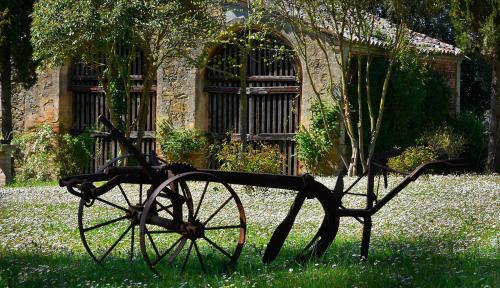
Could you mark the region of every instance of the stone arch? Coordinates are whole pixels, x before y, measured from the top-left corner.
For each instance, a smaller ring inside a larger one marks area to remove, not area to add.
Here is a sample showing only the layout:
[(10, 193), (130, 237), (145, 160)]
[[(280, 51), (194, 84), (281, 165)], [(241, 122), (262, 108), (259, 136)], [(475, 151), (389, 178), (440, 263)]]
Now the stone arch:
[[(109, 113), (104, 94), (99, 82), (99, 76), (98, 68), (92, 67), (83, 63), (73, 62), (66, 66), (64, 76), (68, 81), (65, 92), (65, 101), (68, 112), (64, 113), (67, 122), (73, 133), (82, 133), (97, 126), (97, 120), (99, 115), (106, 115), (109, 119)], [(126, 113), (130, 112), (131, 116), (129, 124), (132, 128), (130, 138), (136, 138), (137, 134), (135, 121), (139, 113), (141, 93), (143, 89), (142, 85), (144, 80), (143, 69), (143, 52), (137, 51), (134, 59), (131, 64), (130, 71), (130, 78), (132, 82), (130, 89), (130, 103), (123, 103)], [(93, 151), (95, 157), (88, 166), (86, 172), (93, 172), (109, 160), (118, 156), (119, 152), (119, 143), (105, 134), (93, 133), (93, 137), (97, 140)], [(156, 124), (156, 85), (153, 85), (150, 92), (152, 94), (141, 149), (143, 153), (147, 154), (156, 149), (156, 140), (155, 136)], [(128, 53), (127, 49), (120, 47), (123, 54)], [(101, 58), (102, 63), (106, 63), (106, 58)]]
[[(292, 51), (292, 44), (283, 36), (275, 31), (270, 36), (264, 48), (255, 49), (249, 53), (247, 69), (247, 89), (249, 101), (248, 115), (244, 116), (248, 119), (248, 134), (247, 138), (251, 141), (264, 141), (279, 145), (282, 151), (286, 156), (286, 164), (283, 172), (290, 174), (296, 174), (298, 169), (295, 144), (293, 140), (295, 133), (299, 126), (301, 110), (302, 74), (301, 64), (297, 56)], [(195, 98), (196, 116), (195, 127), (208, 132), (215, 139), (219, 139), (228, 133), (238, 134), (238, 124), (240, 120), (239, 107), (240, 80), (232, 76), (239, 74), (237, 66), (233, 63), (239, 63), (240, 56), (238, 47), (234, 45), (222, 45), (210, 51), (206, 68), (197, 70), (196, 100)], [(288, 52), (276, 58), (275, 50), (269, 42), (286, 47)]]

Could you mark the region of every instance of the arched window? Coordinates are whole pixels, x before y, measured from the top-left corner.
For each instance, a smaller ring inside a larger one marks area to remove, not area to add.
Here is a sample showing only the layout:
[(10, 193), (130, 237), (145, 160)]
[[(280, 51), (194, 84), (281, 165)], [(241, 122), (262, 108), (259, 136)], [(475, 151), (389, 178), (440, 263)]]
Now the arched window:
[[(261, 141), (279, 145), (282, 153), (287, 157), (283, 172), (292, 175), (297, 173), (297, 161), (295, 144), (293, 140), (299, 124), (301, 83), (297, 73), (300, 69), (293, 53), (278, 37), (268, 37), (263, 45), (255, 44), (248, 55), (246, 84), (248, 97), (248, 114), (241, 120), (239, 114), (241, 81), (238, 77), (241, 58), (241, 53), (238, 45), (227, 44), (218, 48), (208, 63), (205, 88), (209, 98), (208, 129), (212, 137), (222, 139), (228, 133), (239, 134), (239, 121), (247, 121), (248, 130), (247, 139), (251, 141)], [(289, 49), (283, 49), (276, 48), (282, 46)]]
[[(75, 133), (80, 133), (87, 129), (96, 127), (97, 116), (103, 114), (109, 117), (106, 105), (105, 97), (99, 84), (98, 69), (102, 71), (107, 59), (100, 59), (103, 65), (99, 68), (92, 67), (81, 63), (72, 63), (70, 70), (70, 84), (69, 88), (72, 93), (72, 125), (71, 130)], [(142, 53), (137, 51), (135, 58), (130, 66), (131, 96), (131, 103), (129, 108), (131, 113), (131, 122), (134, 123), (137, 117), (140, 103), (140, 96), (142, 92), (143, 76)], [(94, 133), (93, 135), (96, 139), (96, 147), (94, 147), (95, 158), (90, 164), (87, 172), (94, 172), (99, 166), (104, 164), (108, 160), (117, 156), (119, 148), (117, 142), (111, 139), (106, 134), (98, 134)], [(142, 152), (147, 153), (155, 149), (155, 132), (156, 121), (155, 117), (156, 107), (156, 85), (153, 85), (148, 117), (146, 125), (145, 134), (142, 145)], [(136, 136), (135, 130), (131, 132), (131, 139)], [(128, 52), (125, 49), (121, 48), (124, 54)]]

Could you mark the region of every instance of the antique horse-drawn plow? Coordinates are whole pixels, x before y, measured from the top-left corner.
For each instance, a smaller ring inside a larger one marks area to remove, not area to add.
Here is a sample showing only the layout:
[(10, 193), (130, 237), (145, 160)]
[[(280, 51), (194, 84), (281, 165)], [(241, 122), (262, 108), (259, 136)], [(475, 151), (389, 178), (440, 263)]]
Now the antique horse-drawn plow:
[[(322, 255), (335, 238), (338, 230), (340, 217), (353, 217), (363, 224), (361, 248), (361, 257), (367, 259), (372, 223), (372, 216), (409, 184), (430, 168), (453, 168), (461, 165), (455, 160), (430, 162), (420, 166), (380, 199), (375, 190), (375, 176), (382, 176), (387, 187), (387, 172), (396, 172), (386, 166), (386, 159), (396, 154), (388, 153), (374, 158), (367, 173), (361, 176), (345, 190), (342, 175), (338, 177), (333, 191), (313, 179), (311, 175), (292, 176), (197, 169), (185, 164), (167, 164), (154, 154), (144, 155), (102, 116), (98, 119), (110, 130), (110, 135), (128, 150), (131, 157), (137, 161), (138, 166), (118, 166), (119, 157), (110, 161), (96, 173), (68, 177), (60, 180), (60, 185), (66, 187), (70, 193), (81, 198), (78, 213), (78, 226), (84, 247), (93, 259), (100, 263), (126, 239), (130, 239), (130, 246), (126, 242), (131, 258), (134, 254), (135, 231), (138, 226), (141, 252), (148, 266), (154, 270), (163, 260), (171, 264), (178, 258), (182, 260), (181, 270), (185, 269), (193, 249), (202, 271), (206, 271), (207, 263), (219, 262), (223, 259), (231, 264), (235, 264), (242, 250), (246, 236), (246, 219), (243, 206), (238, 196), (229, 184), (256, 186), (292, 190), (298, 192), (287, 216), (273, 233), (263, 256), (263, 262), (268, 263), (275, 259), (283, 245), (303, 204), (306, 199), (318, 199), (324, 211), (324, 218), (316, 234), (300, 252), (296, 259), (302, 260)], [(349, 194), (366, 197), (365, 209), (350, 209), (342, 205), (342, 197)], [(351, 189), (365, 176), (368, 178), (366, 194), (351, 193)], [(209, 211), (202, 204), (215, 196), (216, 207)], [(138, 186), (137, 191), (124, 191), (122, 184)], [(116, 235), (114, 242), (106, 242), (110, 234)]]

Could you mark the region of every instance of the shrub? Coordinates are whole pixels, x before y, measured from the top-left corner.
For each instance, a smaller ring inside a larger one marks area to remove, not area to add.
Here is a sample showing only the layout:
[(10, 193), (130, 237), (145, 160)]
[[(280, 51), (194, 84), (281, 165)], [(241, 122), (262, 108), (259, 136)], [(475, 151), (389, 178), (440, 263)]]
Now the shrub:
[[(432, 150), (436, 158), (456, 158), (463, 157), (468, 162), (470, 170), (481, 171), (484, 169), (485, 160), (487, 155), (487, 129), (484, 123), (475, 115), (471, 112), (464, 112), (459, 118), (449, 120), (447, 125), (443, 125), (433, 130), (423, 133), (418, 142), (422, 146), (410, 148), (406, 151), (400, 157), (394, 158), (389, 161), (389, 165), (396, 170), (400, 169), (404, 170), (404, 155), (408, 150), (408, 154), (415, 154), (415, 149), (428, 149)], [(413, 153), (410, 153), (409, 149), (413, 149)], [(423, 159), (420, 163), (426, 162)], [(434, 160), (429, 158), (427, 161)], [(408, 164), (412, 161), (407, 160)], [(420, 151), (419, 155), (424, 153)], [(410, 165), (414, 167), (419, 165)], [(425, 159), (425, 157), (420, 158)]]
[(49, 125), (42, 125), (32, 132), (27, 132), (13, 138), (13, 144), (19, 146), (14, 156), (16, 168), (16, 179), (24, 181), (35, 180), (51, 180), (57, 177), (55, 173), (57, 170), (55, 166), (54, 147), (55, 134)]
[(297, 154), (300, 160), (304, 162), (308, 171), (314, 174), (326, 175), (330, 175), (335, 171), (337, 162), (339, 163), (339, 156), (328, 136), (328, 133), (324, 126), (324, 118), (329, 126), (328, 128), (337, 140), (339, 137), (339, 112), (337, 107), (331, 104), (325, 104), (324, 107), (325, 116), (321, 112), (320, 107), (318, 102), (314, 102), (311, 107), (311, 124), (309, 130), (302, 126), (296, 134), (295, 139), (297, 146)]
[[(381, 129), (376, 147), (376, 152), (386, 151), (396, 147), (410, 147), (418, 144), (414, 141), (431, 125), (445, 122), (448, 117), (448, 103), (451, 91), (442, 77), (436, 73), (427, 65), (419, 60), (415, 55), (410, 53), (398, 59), (399, 63), (393, 72), (387, 93), (385, 109)], [(386, 58), (378, 57), (373, 59), (372, 68), (370, 73), (372, 97), (372, 103), (379, 103), (385, 75), (388, 63)], [(370, 135), (368, 110), (365, 104), (363, 117), (364, 121), (366, 145), (369, 144)], [(357, 97), (351, 97), (353, 119), (357, 119)], [(350, 92), (352, 96), (357, 96), (357, 77), (354, 77)], [(353, 75), (356, 75), (356, 65), (357, 61), (353, 61)], [(364, 71), (362, 78), (362, 86), (366, 85)], [(364, 92), (361, 99), (366, 103), (366, 96)], [(378, 105), (374, 105), (375, 114), (377, 114)]]
[(281, 153), (278, 145), (272, 145), (261, 143), (256, 143), (255, 146), (249, 145), (243, 146), (240, 141), (225, 141), (219, 146), (213, 146), (212, 149), (215, 155), (215, 159), (221, 163), (220, 169), (224, 171), (236, 171), (260, 173), (268, 173), (279, 174), (283, 173), (283, 166), (285, 162), (285, 156)]
[(166, 121), (162, 121), (159, 125), (157, 135), (157, 140), (160, 146), (160, 149), (164, 157), (171, 162), (180, 162), (191, 163), (190, 155), (195, 152), (202, 152), (206, 151), (208, 147), (208, 143), (207, 139), (201, 131), (194, 129), (188, 129), (184, 128), (176, 129), (172, 128)]
[(308, 130), (302, 127), (295, 135), (295, 139), (297, 146), (297, 154), (300, 160), (303, 161), (306, 167), (307, 171), (313, 174), (326, 175), (331, 175), (335, 172), (340, 159), (337, 151), (328, 139), (327, 135), (323, 135), (323, 131), (315, 129), (310, 129)]
[(488, 134), (486, 124), (477, 116), (471, 112), (466, 112), (461, 114), (459, 118), (450, 121), (450, 125), (456, 132), (461, 134), (466, 139), (463, 156), (469, 164), (471, 169), (477, 171), (482, 171), (485, 167), (485, 161), (487, 157), (487, 152)]
[(57, 148), (55, 152), (55, 156), (57, 160), (57, 175), (60, 177), (79, 174), (88, 166), (93, 155), (92, 148), (94, 145), (94, 138), (87, 133), (83, 133), (78, 135), (73, 135), (66, 133), (62, 135), (57, 134)]
[(14, 144), (19, 146), (14, 156), (16, 160), (16, 179), (22, 181), (40, 181), (55, 180), (60, 177), (81, 173), (88, 163), (92, 156), (92, 152), (93, 139), (87, 134), (83, 134), (75, 136), (68, 134), (56, 134), (49, 125), (42, 125), (29, 132), (24, 133), (12, 139)]
[(432, 148), (423, 146), (416, 146), (408, 148), (400, 155), (396, 157), (391, 158), (388, 162), (388, 166), (392, 169), (405, 172), (414, 170), (417, 167), (426, 162), (437, 160), (438, 156)]
[(441, 126), (433, 131), (424, 133), (421, 139), (422, 142), (435, 151), (438, 155), (443, 156), (449, 159), (458, 158), (464, 152), (467, 141), (463, 136), (455, 132), (451, 127), (447, 126)]

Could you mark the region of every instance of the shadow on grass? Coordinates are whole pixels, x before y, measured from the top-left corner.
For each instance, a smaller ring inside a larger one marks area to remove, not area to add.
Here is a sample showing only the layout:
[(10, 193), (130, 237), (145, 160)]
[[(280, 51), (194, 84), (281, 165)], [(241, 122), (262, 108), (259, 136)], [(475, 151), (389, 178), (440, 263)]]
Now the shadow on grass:
[(107, 286), (146, 286), (150, 287), (179, 286), (229, 286), (244, 287), (248, 286), (263, 287), (273, 286), (278, 287), (397, 287), (401, 286), (440, 287), (477, 287), (488, 285), (494, 287), (499, 284), (497, 272), (500, 268), (498, 255), (475, 250), (468, 250), (456, 253), (447, 253), (447, 247), (436, 248), (433, 240), (392, 240), (376, 243), (367, 263), (359, 262), (358, 249), (359, 242), (350, 238), (335, 242), (324, 257), (302, 264), (291, 261), (298, 251), (295, 247), (302, 243), (289, 243), (285, 246), (278, 259), (270, 265), (264, 265), (261, 260), (262, 247), (257, 247), (251, 243), (245, 247), (234, 273), (224, 273), (221, 265), (210, 265), (209, 274), (203, 275), (198, 267), (195, 256), (191, 256), (191, 263), (184, 274), (180, 273), (180, 263), (170, 267), (160, 268), (160, 276), (152, 273), (139, 255), (131, 262), (126, 258), (108, 258), (103, 266), (98, 265), (85, 255), (75, 255), (60, 252), (52, 253), (18, 252), (0, 251), (0, 286), (17, 287), (74, 287), (80, 285), (84, 287)]

